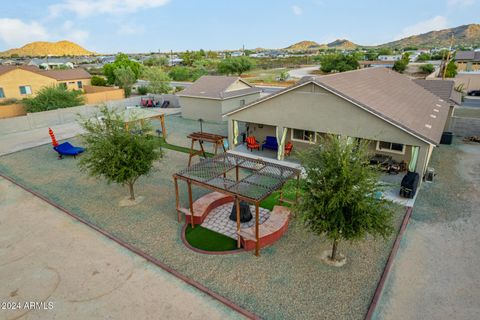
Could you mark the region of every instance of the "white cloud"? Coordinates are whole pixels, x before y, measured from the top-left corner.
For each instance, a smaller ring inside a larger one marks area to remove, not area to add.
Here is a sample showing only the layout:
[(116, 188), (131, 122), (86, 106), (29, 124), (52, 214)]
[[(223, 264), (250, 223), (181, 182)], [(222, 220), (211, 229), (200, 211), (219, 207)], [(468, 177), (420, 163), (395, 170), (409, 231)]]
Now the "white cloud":
[(436, 16), (432, 18), (424, 21), (422, 21), (417, 23), (413, 25), (403, 28), (401, 33), (396, 36), (393, 40), (396, 40), (410, 36), (425, 33), (431, 31), (443, 29), (448, 28), (447, 19), (443, 16)]
[(86, 41), (89, 37), (89, 33), (86, 31), (82, 30), (79, 28), (77, 28), (73, 22), (69, 20), (68, 20), (63, 23), (62, 28), (62, 29), (57, 37), (81, 44), (85, 44)]
[(144, 26), (140, 25), (123, 24), (118, 28), (117, 33), (120, 35), (128, 35), (126, 36), (133, 35), (138, 35), (143, 34), (145, 30)]
[(470, 6), (474, 4), (475, 4), (476, 0), (447, 0), (447, 6), (451, 8), (454, 7), (463, 7)]
[(110, 14), (112, 15), (117, 14), (132, 13), (142, 9), (147, 9), (159, 7), (167, 4), (170, 0), (85, 0), (81, 1), (77, 0), (64, 0), (63, 2), (50, 6), (49, 11), (51, 16), (56, 17), (66, 12), (71, 12), (80, 17), (86, 17), (98, 14)]
[(42, 25), (35, 21), (29, 22), (23, 22), (22, 20), (18, 19), (0, 18), (0, 41), (4, 42), (7, 46), (12, 47), (18, 47), (24, 45), (29, 42), (35, 41), (48, 40), (50, 37), (46, 29)]
[(303, 12), (302, 8), (301, 8), (298, 6), (296, 5), (294, 5), (291, 7), (293, 14), (298, 16), (303, 14)]

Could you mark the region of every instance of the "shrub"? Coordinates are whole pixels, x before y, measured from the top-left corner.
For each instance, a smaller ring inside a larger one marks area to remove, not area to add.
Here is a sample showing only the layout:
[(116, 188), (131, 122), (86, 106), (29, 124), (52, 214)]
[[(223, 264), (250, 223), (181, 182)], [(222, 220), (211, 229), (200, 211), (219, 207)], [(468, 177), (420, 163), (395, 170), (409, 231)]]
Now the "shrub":
[(171, 91), (170, 81), (171, 81), (170, 77), (163, 71), (161, 67), (151, 67), (145, 69), (143, 74), (145, 79), (149, 81), (148, 90), (151, 93), (158, 94), (162, 94), (167, 93)]
[(84, 104), (84, 98), (81, 91), (73, 90), (69, 90), (64, 87), (66, 86), (51, 86), (42, 88), (34, 98), (27, 98), (23, 100), (23, 104), (26, 106), (27, 112), (38, 112), (57, 109), (62, 108), (66, 108), (78, 106)]
[(91, 85), (94, 86), (107, 86), (107, 82), (106, 79), (103, 78), (98, 76), (92, 76), (91, 81)]
[(141, 95), (146, 95), (148, 92), (148, 87), (146, 86), (141, 86), (137, 88), (137, 93)]
[(221, 61), (218, 65), (218, 72), (221, 74), (225, 74), (229, 75), (231, 74), (235, 74), (239, 76), (243, 73), (252, 69), (255, 67), (255, 62), (249, 57), (242, 56), (240, 57), (227, 58)]
[(452, 60), (447, 64), (445, 73), (445, 77), (450, 78), (454, 78), (457, 74), (457, 67), (454, 61), (455, 60)]
[(435, 71), (435, 67), (431, 64), (424, 64), (426, 65), (421, 65), (419, 68), (422, 73), (430, 74)]
[(402, 73), (406, 70), (408, 63), (408, 62), (403, 59), (395, 61), (393, 68), (393, 70), (398, 71), (396, 72)]
[(320, 63), (320, 70), (327, 73), (334, 72), (343, 72), (358, 69), (359, 65), (357, 58), (353, 55), (333, 54), (328, 54), (317, 57), (317, 59)]
[(132, 87), (135, 82), (136, 82), (136, 78), (135, 74), (130, 67), (121, 67), (114, 70), (115, 79), (115, 84), (124, 89), (125, 94), (126, 98), (130, 96)]
[(190, 80), (191, 76), (191, 73), (189, 68), (187, 67), (179, 66), (175, 66), (170, 70), (169, 75), (174, 81), (186, 81)]

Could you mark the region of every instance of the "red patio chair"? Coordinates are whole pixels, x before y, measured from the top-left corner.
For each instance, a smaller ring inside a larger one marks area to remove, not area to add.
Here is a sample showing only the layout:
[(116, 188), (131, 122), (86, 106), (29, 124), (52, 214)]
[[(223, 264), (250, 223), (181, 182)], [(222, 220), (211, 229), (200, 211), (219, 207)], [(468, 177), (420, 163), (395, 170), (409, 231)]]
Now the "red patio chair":
[(255, 138), (254, 136), (250, 136), (246, 138), (247, 148), (251, 150), (252, 152), (254, 149), (259, 150), (260, 150), (260, 146), (258, 142)]
[(291, 152), (293, 148), (293, 144), (289, 141), (288, 141), (285, 146), (285, 156), (290, 156)]

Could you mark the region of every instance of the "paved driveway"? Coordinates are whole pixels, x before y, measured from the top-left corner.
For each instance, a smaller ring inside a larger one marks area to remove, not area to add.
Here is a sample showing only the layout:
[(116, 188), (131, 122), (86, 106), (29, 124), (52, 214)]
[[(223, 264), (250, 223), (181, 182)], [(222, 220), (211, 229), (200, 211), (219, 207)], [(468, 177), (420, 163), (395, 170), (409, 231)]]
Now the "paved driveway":
[[(105, 319), (218, 319), (241, 318), (234, 311), (174, 277), (168, 273), (127, 250), (36, 197), (0, 177), (0, 319)], [(1, 309), (4, 302), (6, 307), (12, 307), (12, 303), (21, 303), (22, 309), (14, 311)], [(25, 309), (25, 302), (38, 302), (37, 310)]]

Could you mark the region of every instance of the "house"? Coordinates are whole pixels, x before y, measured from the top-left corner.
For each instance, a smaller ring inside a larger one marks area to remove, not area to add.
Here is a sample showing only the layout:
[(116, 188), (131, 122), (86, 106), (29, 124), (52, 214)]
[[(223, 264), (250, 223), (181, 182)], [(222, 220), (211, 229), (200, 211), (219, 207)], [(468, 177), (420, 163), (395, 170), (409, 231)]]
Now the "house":
[(20, 99), (35, 96), (38, 91), (47, 86), (62, 85), (69, 89), (82, 90), (85, 85), (90, 85), (91, 75), (83, 69), (55, 70), (42, 70), (33, 66), (0, 66), (0, 100), (9, 99)]
[(480, 71), (480, 51), (457, 51), (455, 54), (455, 63), (459, 72), (464, 72), (464, 71), (468, 72), (473, 71)]
[(32, 58), (27, 65), (31, 66), (35, 66), (39, 68), (44, 70), (59, 69), (72, 69), (74, 68), (74, 64), (68, 59), (64, 58), (47, 58), (43, 59), (37, 58)]
[(379, 61), (385, 61), (394, 62), (402, 59), (402, 55), (379, 55), (378, 58)]
[[(450, 104), (443, 99), (426, 90), (406, 76), (385, 68), (366, 68), (353, 71), (317, 77), (316, 76), (304, 77), (299, 83), (249, 104), (226, 113), (228, 121), (229, 141), (230, 145), (239, 150), (246, 149), (241, 145), (239, 128), (246, 127), (246, 135), (251, 135), (261, 142), (268, 136), (276, 137), (280, 146), (289, 141), (293, 144), (294, 150), (302, 150), (318, 142), (318, 135), (333, 134), (369, 141), (372, 153), (382, 156), (390, 156), (393, 160), (406, 162), (412, 170), (423, 176), (426, 170), (434, 147), (439, 144), (447, 120)], [(284, 160), (284, 147), (279, 147), (277, 153), (277, 160)]]
[(182, 117), (190, 119), (200, 119), (211, 121), (223, 121), (222, 114), (234, 109), (244, 106), (259, 98), (261, 90), (245, 81), (239, 77), (217, 76), (202, 76), (190, 86), (178, 93), (182, 110)]

